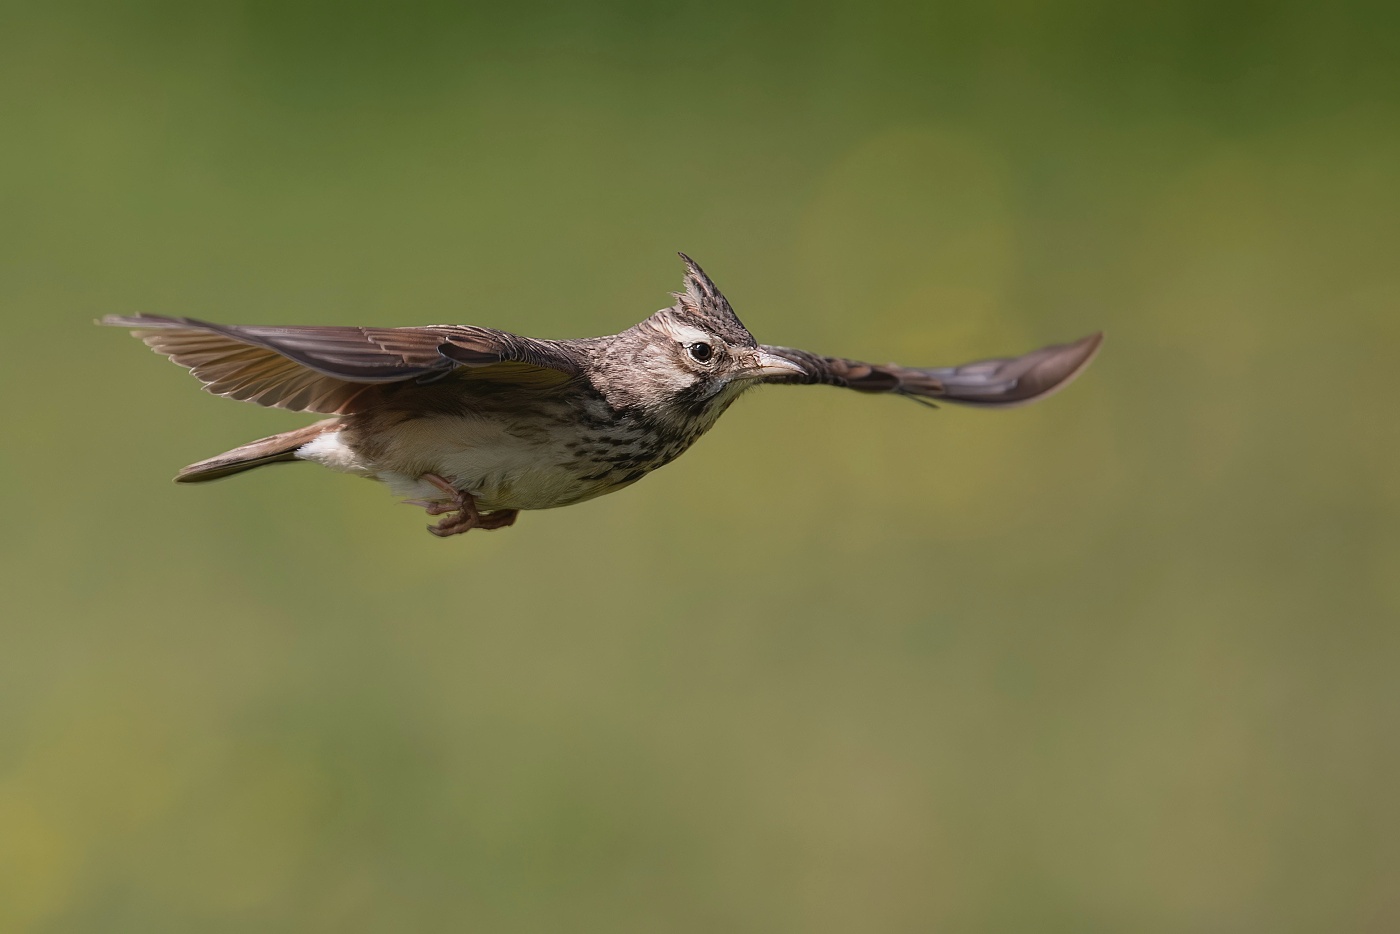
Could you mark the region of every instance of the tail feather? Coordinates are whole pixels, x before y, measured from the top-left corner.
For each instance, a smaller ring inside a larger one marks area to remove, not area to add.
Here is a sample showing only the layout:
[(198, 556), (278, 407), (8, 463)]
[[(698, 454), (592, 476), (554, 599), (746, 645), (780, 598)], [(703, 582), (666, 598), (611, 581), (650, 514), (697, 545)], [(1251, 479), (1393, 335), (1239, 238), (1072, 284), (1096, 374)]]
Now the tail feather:
[(328, 419), (311, 425), (251, 442), (211, 458), (190, 465), (182, 469), (175, 478), (176, 482), (191, 483), (215, 480), (268, 464), (296, 461), (296, 450), (328, 430), (333, 430), (339, 423), (339, 419)]

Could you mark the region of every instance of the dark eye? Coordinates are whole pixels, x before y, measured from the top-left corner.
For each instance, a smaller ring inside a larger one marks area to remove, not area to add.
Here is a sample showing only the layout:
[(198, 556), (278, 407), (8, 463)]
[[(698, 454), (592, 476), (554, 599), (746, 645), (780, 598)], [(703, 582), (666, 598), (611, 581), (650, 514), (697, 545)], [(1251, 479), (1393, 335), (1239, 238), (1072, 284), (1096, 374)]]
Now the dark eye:
[(714, 348), (708, 343), (702, 342), (698, 342), (688, 345), (688, 351), (691, 357), (696, 361), (703, 364), (708, 362), (714, 358)]

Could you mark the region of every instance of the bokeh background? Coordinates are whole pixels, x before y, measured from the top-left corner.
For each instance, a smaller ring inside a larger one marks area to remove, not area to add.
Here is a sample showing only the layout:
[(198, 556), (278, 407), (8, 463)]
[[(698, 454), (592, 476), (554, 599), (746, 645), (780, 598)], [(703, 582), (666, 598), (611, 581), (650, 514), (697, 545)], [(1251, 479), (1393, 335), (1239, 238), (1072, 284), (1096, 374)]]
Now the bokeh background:
[[(68, 2), (4, 5), (0, 24), (0, 310), (5, 328), (0, 486), (0, 928), (7, 932), (370, 931), (1392, 931), (1400, 928), (1400, 434), (1393, 372), (1400, 359), (1400, 80), (1393, 5), (1240, 2), (491, 4)], [(1107, 330), (1105, 352), (1078, 384), (1045, 404), (1006, 413), (942, 409), (821, 389), (756, 391), (682, 460), (622, 494), (446, 542), (375, 485), (301, 466), (185, 489), (169, 482), (181, 465), (307, 419), (220, 400), (95, 316), (144, 311), (243, 323), (478, 323), (557, 338), (615, 332), (670, 301), (681, 248), (704, 264), (760, 339), (877, 360), (956, 363)]]

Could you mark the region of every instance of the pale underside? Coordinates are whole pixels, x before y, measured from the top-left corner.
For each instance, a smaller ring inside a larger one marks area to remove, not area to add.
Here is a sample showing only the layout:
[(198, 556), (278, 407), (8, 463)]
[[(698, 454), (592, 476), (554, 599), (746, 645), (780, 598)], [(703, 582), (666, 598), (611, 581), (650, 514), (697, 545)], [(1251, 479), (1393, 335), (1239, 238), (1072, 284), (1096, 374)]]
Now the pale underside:
[(483, 512), (505, 509), (536, 510), (576, 504), (622, 488), (636, 481), (581, 472), (564, 456), (567, 443), (579, 435), (562, 428), (539, 438), (523, 439), (509, 432), (504, 425), (489, 418), (442, 416), (417, 419), (400, 427), (392, 448), (379, 460), (369, 461), (362, 457), (341, 430), (329, 431), (298, 449), (297, 457), (337, 471), (383, 481), (396, 496), (441, 502), (442, 492), (421, 477), (432, 472), (472, 495)]
[(373, 413), (345, 417), (340, 424), (299, 448), (296, 456), (334, 470), (383, 481), (397, 496), (440, 502), (443, 494), (424, 475), (437, 475), (474, 497), (480, 510), (536, 510), (571, 505), (622, 489), (682, 454), (747, 387), (734, 383), (686, 418), (683, 429), (618, 413), (596, 394), (542, 391), (512, 395), (512, 403), (503, 406), (488, 397), (453, 412), (392, 419), (392, 431)]

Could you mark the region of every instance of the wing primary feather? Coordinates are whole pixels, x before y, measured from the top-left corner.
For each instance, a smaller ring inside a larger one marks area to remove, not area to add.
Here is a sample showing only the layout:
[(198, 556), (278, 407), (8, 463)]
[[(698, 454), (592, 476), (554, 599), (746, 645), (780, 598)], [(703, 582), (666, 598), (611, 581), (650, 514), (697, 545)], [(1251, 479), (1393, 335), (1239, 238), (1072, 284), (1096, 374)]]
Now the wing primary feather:
[(787, 358), (803, 367), (804, 375), (771, 377), (768, 382), (832, 385), (864, 392), (890, 392), (927, 404), (929, 399), (974, 406), (1004, 408), (1027, 404), (1049, 396), (1074, 380), (1095, 357), (1104, 339), (1101, 332), (1068, 344), (1047, 346), (1018, 357), (983, 360), (955, 367), (915, 368), (891, 364), (882, 366), (844, 358), (826, 357), (797, 349), (767, 346), (763, 349)]
[(467, 367), (473, 377), (518, 383), (528, 387), (549, 387), (581, 374), (581, 361), (558, 342), (536, 340), (480, 327), (439, 325), (411, 328), (230, 326), (164, 315), (108, 316), (99, 323), (127, 328), (154, 350), (189, 370), (211, 393), (266, 406), (333, 414), (351, 414), (377, 397), (375, 387), (394, 382), (433, 383)]

